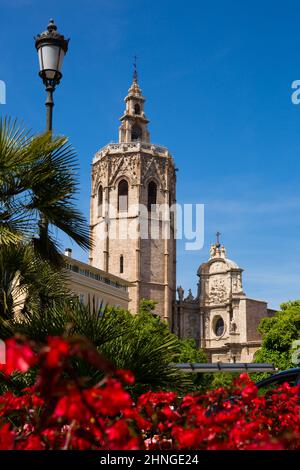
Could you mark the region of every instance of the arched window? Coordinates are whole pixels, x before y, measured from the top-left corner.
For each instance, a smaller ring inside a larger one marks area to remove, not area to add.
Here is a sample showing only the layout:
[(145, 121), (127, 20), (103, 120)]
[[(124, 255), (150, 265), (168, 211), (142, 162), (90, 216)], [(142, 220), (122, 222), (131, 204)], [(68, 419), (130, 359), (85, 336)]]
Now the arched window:
[(121, 180), (118, 186), (118, 211), (127, 211), (128, 209), (128, 184), (126, 180)]
[(120, 272), (121, 274), (124, 273), (124, 257), (122, 254), (120, 257)]
[(141, 111), (140, 106), (137, 102), (134, 106), (134, 113), (139, 115)]
[(151, 181), (148, 186), (148, 211), (151, 212), (154, 208), (151, 207), (154, 205), (156, 205), (157, 199), (157, 186), (155, 182), (153, 181)]
[(98, 206), (98, 217), (100, 217), (102, 216), (103, 204), (103, 187), (100, 185), (98, 189), (98, 194), (97, 198)]
[(131, 131), (131, 141), (140, 141), (142, 138), (142, 130), (140, 126), (136, 124), (134, 124)]

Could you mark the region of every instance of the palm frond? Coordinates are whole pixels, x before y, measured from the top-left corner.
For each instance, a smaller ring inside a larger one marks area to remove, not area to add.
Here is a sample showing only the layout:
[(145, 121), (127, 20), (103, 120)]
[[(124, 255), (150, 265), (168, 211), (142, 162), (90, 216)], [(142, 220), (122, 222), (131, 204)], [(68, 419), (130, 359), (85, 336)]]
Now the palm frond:
[[(63, 231), (82, 248), (87, 249), (91, 246), (87, 221), (75, 206), (79, 188), (78, 181), (78, 164), (75, 152), (64, 136), (55, 137), (50, 133), (33, 136), (25, 129), (9, 118), (0, 119), (0, 243), (16, 243), (22, 239), (29, 240), (41, 233), (40, 226), (40, 220), (46, 220), (50, 233), (57, 229)], [(41, 239), (38, 245), (40, 254), (55, 262), (56, 267), (59, 261), (58, 248), (51, 234)]]

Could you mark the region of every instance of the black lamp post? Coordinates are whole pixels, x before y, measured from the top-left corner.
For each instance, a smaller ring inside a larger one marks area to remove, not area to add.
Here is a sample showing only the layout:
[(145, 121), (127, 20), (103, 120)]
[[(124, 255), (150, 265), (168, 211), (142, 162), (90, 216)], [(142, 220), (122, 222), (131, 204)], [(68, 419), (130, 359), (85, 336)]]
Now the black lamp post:
[(50, 21), (46, 31), (43, 32), (35, 37), (35, 46), (38, 53), (40, 70), (39, 74), (43, 81), (47, 92), (46, 107), (47, 112), (46, 115), (46, 127), (47, 131), (52, 131), (52, 118), (54, 102), (53, 99), (53, 93), (56, 87), (60, 82), (62, 75), (61, 71), (63, 60), (68, 48), (69, 39), (67, 39), (57, 31), (57, 27), (52, 19)]

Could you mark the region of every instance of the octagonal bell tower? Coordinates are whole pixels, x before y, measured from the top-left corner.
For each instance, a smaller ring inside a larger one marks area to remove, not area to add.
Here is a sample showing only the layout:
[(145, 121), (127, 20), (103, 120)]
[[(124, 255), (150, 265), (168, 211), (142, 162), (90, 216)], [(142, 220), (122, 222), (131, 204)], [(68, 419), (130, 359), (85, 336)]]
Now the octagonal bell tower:
[(107, 145), (97, 152), (92, 162), (92, 189), (90, 209), (91, 232), (94, 243), (90, 253), (90, 263), (94, 266), (130, 281), (133, 285), (129, 289), (131, 312), (137, 312), (142, 298), (152, 299), (157, 303), (156, 312), (172, 326), (176, 281), (176, 247), (174, 223), (174, 212), (170, 209), (176, 201), (176, 182), (174, 162), (167, 148), (152, 144), (148, 127), (149, 122), (145, 114), (144, 107), (145, 101), (138, 83), (137, 74), (135, 69), (132, 84), (125, 99), (125, 109), (119, 129), (119, 142)]

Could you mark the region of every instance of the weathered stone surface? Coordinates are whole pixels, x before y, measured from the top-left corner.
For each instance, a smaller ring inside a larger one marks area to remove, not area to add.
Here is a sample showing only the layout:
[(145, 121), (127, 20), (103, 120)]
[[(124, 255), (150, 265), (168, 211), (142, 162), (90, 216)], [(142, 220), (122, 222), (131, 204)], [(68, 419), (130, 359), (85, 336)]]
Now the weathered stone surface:
[[(148, 298), (157, 302), (156, 312), (171, 324), (175, 301), (176, 273), (176, 242), (174, 236), (174, 225), (169, 215), (166, 220), (160, 212), (147, 212), (149, 183), (154, 182), (157, 188), (156, 205), (176, 203), (176, 183), (174, 161), (167, 148), (151, 144), (147, 126), (148, 122), (144, 112), (144, 99), (135, 78), (125, 99), (126, 107), (119, 131), (119, 143), (107, 145), (94, 156), (92, 168), (92, 189), (90, 211), (91, 234), (95, 243), (90, 253), (90, 264), (129, 281), (133, 284), (129, 288), (130, 302), (129, 307), (132, 312), (137, 312), (141, 298)], [(119, 184), (124, 179), (128, 184), (128, 211), (118, 211), (118, 192)], [(98, 192), (101, 185), (103, 193), (102, 207), (100, 213)], [(162, 235), (162, 229), (169, 226), (170, 236), (167, 240)], [(141, 203), (147, 210), (142, 213), (138, 210)], [(156, 229), (159, 233), (159, 239), (152, 236)], [(123, 259), (123, 273), (120, 264), (121, 255)], [(143, 229), (148, 224), (149, 228)]]

